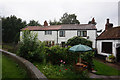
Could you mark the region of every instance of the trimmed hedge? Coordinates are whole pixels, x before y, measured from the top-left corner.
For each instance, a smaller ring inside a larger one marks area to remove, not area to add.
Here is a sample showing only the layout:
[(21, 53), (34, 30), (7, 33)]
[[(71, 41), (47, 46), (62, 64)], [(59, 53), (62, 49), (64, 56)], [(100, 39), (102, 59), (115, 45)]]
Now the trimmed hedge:
[(62, 59), (65, 63), (66, 64), (73, 64), (73, 62), (75, 62), (78, 58), (78, 54), (76, 53), (69, 52), (68, 49), (72, 46), (67, 46), (69, 47), (65, 48), (58, 46), (54, 46), (52, 47), (48, 48), (50, 49), (46, 48), (48, 49), (47, 53), (47, 57), (46, 57), (48, 62), (52, 63), (53, 64), (59, 64), (60, 66), (61, 62), (60, 62)]
[(86, 45), (90, 47), (92, 47), (92, 41), (86, 39), (81, 37), (75, 36), (74, 37), (69, 39), (66, 44), (72, 46), (80, 44)]

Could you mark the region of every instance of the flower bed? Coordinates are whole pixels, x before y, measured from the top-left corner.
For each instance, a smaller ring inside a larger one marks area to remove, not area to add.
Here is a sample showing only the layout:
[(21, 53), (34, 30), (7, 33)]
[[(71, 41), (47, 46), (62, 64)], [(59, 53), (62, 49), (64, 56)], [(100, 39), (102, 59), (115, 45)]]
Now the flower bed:
[(70, 79), (81, 78), (85, 78), (83, 79), (88, 78), (87, 73), (87, 71), (79, 72), (81, 73), (77, 72), (74, 71), (72, 66), (70, 65), (59, 65), (45, 64), (47, 65), (43, 64), (42, 64), (38, 62), (34, 62), (34, 65), (49, 79), (53, 78), (51, 79), (59, 79), (57, 78), (64, 79), (62, 78)]

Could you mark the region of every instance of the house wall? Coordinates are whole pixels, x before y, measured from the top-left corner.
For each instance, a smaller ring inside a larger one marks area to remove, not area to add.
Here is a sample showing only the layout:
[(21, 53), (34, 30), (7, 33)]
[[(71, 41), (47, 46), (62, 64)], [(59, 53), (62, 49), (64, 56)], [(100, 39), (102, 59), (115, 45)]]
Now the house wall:
[[(33, 31), (37, 33), (38, 33), (38, 39), (41, 41), (55, 41), (55, 45), (57, 42), (57, 31), (52, 31), (52, 35), (45, 35), (45, 31)], [(59, 34), (60, 31), (58, 31), (58, 43), (61, 44), (61, 42), (67, 42), (67, 40), (75, 36), (77, 36), (77, 30), (65, 30), (65, 37), (60, 37)], [(95, 48), (96, 44), (96, 33), (97, 35), (96, 30), (87, 30), (87, 35), (89, 38), (87, 39), (93, 42), (93, 43), (92, 47)], [(20, 36), (22, 36), (22, 32), (20, 32)], [(86, 37), (82, 37), (86, 39), (88, 38)]]
[(102, 42), (112, 42), (112, 52), (115, 57), (116, 57), (116, 44), (120, 44), (120, 40), (97, 40), (97, 46), (98, 54), (104, 55), (108, 56), (110, 54), (106, 53), (103, 53), (102, 50)]
[[(77, 36), (77, 30), (66, 30), (65, 33), (65, 37), (59, 37), (59, 30), (58, 33), (58, 43), (60, 44), (62, 42), (67, 42), (67, 40), (75, 36)], [(92, 41), (93, 43), (92, 47), (95, 48), (96, 46), (96, 33), (97, 35), (96, 30), (87, 30), (87, 36), (89, 36), (88, 40)], [(86, 39), (88, 38), (86, 37), (82, 37)]]
[(57, 31), (52, 31), (52, 35), (45, 35), (45, 31), (34, 31), (38, 33), (38, 39), (41, 41), (54, 41), (56, 45), (57, 41)]

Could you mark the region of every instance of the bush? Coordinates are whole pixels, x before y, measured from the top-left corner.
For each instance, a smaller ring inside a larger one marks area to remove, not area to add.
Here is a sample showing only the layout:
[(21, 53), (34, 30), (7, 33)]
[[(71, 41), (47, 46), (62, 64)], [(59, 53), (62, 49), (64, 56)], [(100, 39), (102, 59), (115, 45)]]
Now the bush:
[(90, 52), (85, 52), (80, 55), (83, 61), (87, 62), (88, 68), (89, 71), (90, 69), (90, 72), (94, 65), (93, 64), (93, 62), (94, 52), (92, 51), (88, 51)]
[(92, 42), (91, 41), (81, 37), (76, 36), (72, 38), (71, 38), (67, 41), (67, 45), (73, 46), (76, 45), (80, 44), (87, 45), (87, 46), (92, 47)]
[(39, 60), (41, 57), (40, 53), (41, 49), (41, 46), (43, 46), (39, 44), (42, 42), (38, 41), (37, 34), (29, 31), (30, 30), (26, 30), (24, 31), (23, 32), (23, 36), (22, 34), (23, 37), (19, 44), (19, 48), (17, 54), (22, 57), (23, 57), (28, 60), (31, 61), (35, 60)]
[(46, 49), (47, 55), (46, 59), (47, 57), (47, 61), (51, 62), (52, 64), (56, 64), (60, 65), (62, 63), (60, 62), (61, 60), (65, 61), (65, 64), (73, 64), (74, 61), (75, 63), (76, 59), (77, 61), (78, 55), (77, 53), (72, 53), (67, 50), (72, 46), (67, 46), (69, 47), (65, 48), (58, 46), (54, 46)]

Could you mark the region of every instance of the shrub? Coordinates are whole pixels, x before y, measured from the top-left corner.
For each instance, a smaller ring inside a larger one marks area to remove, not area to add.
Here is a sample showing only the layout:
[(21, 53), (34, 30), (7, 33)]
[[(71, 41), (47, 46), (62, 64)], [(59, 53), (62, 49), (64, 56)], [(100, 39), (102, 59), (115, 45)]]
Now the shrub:
[(22, 34), (23, 37), (19, 44), (19, 48), (17, 54), (22, 57), (25, 57), (23, 58), (30, 60), (28, 61), (39, 60), (39, 56), (40, 58), (39, 53), (40, 49), (37, 49), (40, 47), (39, 44), (40, 43), (42, 42), (38, 41), (37, 34), (37, 33), (30, 32), (29, 30), (25, 30), (24, 32), (23, 30), (23, 36)]
[(62, 57), (62, 52), (64, 51), (61, 51), (61, 47), (59, 46), (53, 46), (48, 49), (49, 51), (47, 55), (49, 55), (47, 57), (48, 61), (49, 61), (53, 64), (59, 64), (59, 62)]
[(112, 55), (109, 55), (109, 59), (113, 59), (114, 61), (115, 57), (112, 53)]
[(67, 41), (67, 45), (73, 46), (76, 45), (80, 44), (87, 45), (87, 46), (92, 47), (92, 42), (91, 41), (81, 37), (76, 36), (72, 38), (71, 38)]
[(93, 51), (89, 51), (89, 52), (80, 53), (82, 54), (80, 55), (83, 61), (87, 62), (88, 68), (89, 71), (90, 69), (90, 72), (94, 65), (93, 64), (94, 51), (93, 53)]
[(46, 48), (47, 55), (46, 59), (47, 57), (47, 61), (51, 62), (52, 64), (56, 64), (60, 65), (62, 63), (60, 62), (61, 60), (65, 61), (65, 64), (73, 64), (74, 61), (75, 63), (76, 59), (77, 61), (78, 55), (79, 54), (70, 52), (67, 50), (72, 46), (69, 46), (66, 48), (61, 47), (57, 45), (58, 46), (53, 46), (49, 48)]

